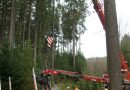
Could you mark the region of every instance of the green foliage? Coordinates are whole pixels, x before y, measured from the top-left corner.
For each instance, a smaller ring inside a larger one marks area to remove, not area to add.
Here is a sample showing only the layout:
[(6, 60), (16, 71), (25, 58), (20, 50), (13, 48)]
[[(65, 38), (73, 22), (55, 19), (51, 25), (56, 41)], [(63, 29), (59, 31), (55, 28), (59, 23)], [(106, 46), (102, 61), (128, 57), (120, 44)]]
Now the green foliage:
[(89, 81), (81, 80), (76, 83), (76, 84), (79, 88), (81, 90), (101, 90), (102, 84), (95, 82)]
[(121, 48), (126, 60), (128, 61), (128, 66), (130, 66), (130, 35), (126, 35), (128, 34), (124, 35), (124, 36), (121, 41)]
[[(72, 67), (73, 63), (73, 60), (72, 62), (73, 57), (72, 53), (68, 53), (66, 52), (64, 53), (57, 53), (55, 56), (55, 68), (58, 69), (66, 70), (73, 71), (73, 67), (72, 69), (73, 65)], [(76, 71), (81, 72), (87, 72), (85, 71), (86, 69), (85, 70), (86, 65), (86, 61), (84, 56), (79, 52), (76, 54)]]
[[(55, 68), (65, 70), (72, 70), (71, 66), (72, 68), (72, 61), (71, 63), (72, 59), (72, 54), (69, 54), (65, 52), (66, 53), (61, 53), (60, 55), (60, 53), (55, 55)], [(61, 65), (62, 65), (62, 66), (61, 67)]]
[(8, 88), (8, 79), (10, 75), (12, 82), (12, 86), (13, 90), (31, 90), (33, 88), (32, 81), (32, 49), (31, 49), (28, 47), (24, 50), (13, 48), (15, 49), (9, 50), (9, 49), (7, 44), (4, 44), (0, 50), (0, 76), (2, 80), (2, 90), (7, 90)]
[[(84, 31), (85, 29), (84, 22), (86, 15), (86, 7), (85, 0), (64, 0), (66, 4), (62, 4), (57, 0), (56, 0), (55, 7), (53, 7), (53, 0), (15, 0), (15, 6), (14, 4), (15, 11), (14, 13), (16, 17), (14, 22), (15, 26), (12, 32), (12, 36), (8, 36), (10, 35), (10, 30), (11, 14), (11, 10), (12, 0), (1, 0), (0, 3), (0, 35), (0, 76), (2, 80), (2, 90), (7, 90), (8, 88), (8, 77), (10, 76), (12, 80), (12, 86), (13, 90), (32, 90), (33, 86), (32, 79), (32, 72), (34, 53), (34, 45), (37, 45), (35, 49), (36, 49), (35, 54), (36, 52), (36, 66), (37, 74), (41, 70), (46, 67), (46, 64), (50, 69), (52, 65), (52, 51), (51, 49), (47, 49), (43, 43), (46, 39), (44, 36), (51, 33), (51, 35), (53, 30), (54, 32), (54, 36), (55, 42), (59, 41), (58, 40), (57, 37), (59, 36), (64, 37), (63, 46), (59, 48), (65, 47), (64, 46), (64, 41), (68, 42), (72, 41), (72, 30), (74, 29), (76, 33), (75, 37), (78, 38), (78, 35), (80, 31)], [(72, 53), (65, 52), (61, 53), (58, 53), (60, 51), (59, 49), (55, 57), (55, 67), (58, 69), (73, 71), (72, 67), (73, 63), (73, 58)], [(76, 58), (77, 59), (76, 64), (76, 70), (80, 72), (84, 72), (86, 71), (84, 67), (85, 67), (86, 62), (84, 57), (81, 53), (77, 53)], [(12, 37), (12, 44), (13, 42), (12, 48), (8, 48), (9, 44), (4, 42), (6, 41), (8, 42), (10, 37)], [(43, 47), (44, 48), (49, 51), (42, 52)], [(36, 33), (37, 33), (37, 37), (35, 38)], [(56, 44), (58, 43), (54, 43), (55, 44), (54, 46), (58, 45)], [(52, 10), (54, 9), (55, 11)], [(71, 27), (73, 26), (74, 28)]]
[[(23, 51), (19, 50), (21, 51), (18, 51), (18, 56), (16, 56), (17, 58), (16, 59), (20, 60), (19, 63), (21, 63), (21, 69), (20, 69), (22, 72), (22, 77), (25, 77), (23, 79), (24, 81), (22, 85), (24, 85), (21, 87), (25, 90), (29, 90), (33, 89), (33, 83), (32, 79), (33, 81), (32, 76), (33, 61), (33, 49), (29, 47), (25, 47)], [(14, 55), (16, 55), (15, 53)]]
[(76, 33), (75, 37), (77, 37), (77, 34), (82, 31), (83, 33), (85, 29), (86, 29), (84, 25), (84, 23), (86, 15), (86, 5), (85, 0), (65, 0), (66, 5), (65, 3), (63, 6), (62, 11), (62, 20), (61, 18), (62, 22), (62, 29), (64, 36), (64, 38), (68, 40), (72, 40), (72, 33), (74, 29)]
[(59, 82), (61, 83), (57, 84), (58, 89), (61, 90), (67, 90), (67, 87), (69, 87), (69, 90), (74, 90), (77, 86), (79, 90), (102, 90), (103, 84), (95, 82), (90, 81), (86, 81), (82, 79), (78, 81), (76, 81), (76, 82), (72, 80), (70, 80), (66, 79), (68, 80), (61, 79), (63, 80)]
[[(2, 88), (3, 90), (7, 90), (8, 88), (8, 77), (10, 76), (12, 80), (13, 83), (12, 83), (14, 87), (15, 90), (19, 89), (15, 86), (19, 86), (21, 89), (22, 86), (20, 84), (22, 80), (21, 75), (19, 71), (20, 71), (20, 66), (19, 68), (20, 63), (18, 63), (18, 60), (14, 59), (11, 54), (12, 52), (9, 50), (7, 45), (4, 45), (6, 46), (2, 46), (4, 47), (0, 49), (1, 50), (0, 57), (1, 57), (0, 60), (0, 76), (2, 80)], [(16, 82), (14, 82), (15, 79)]]
[(85, 57), (80, 53), (82, 52), (78, 52), (76, 56), (76, 71), (83, 72), (85, 73), (87, 69), (86, 68), (87, 63)]

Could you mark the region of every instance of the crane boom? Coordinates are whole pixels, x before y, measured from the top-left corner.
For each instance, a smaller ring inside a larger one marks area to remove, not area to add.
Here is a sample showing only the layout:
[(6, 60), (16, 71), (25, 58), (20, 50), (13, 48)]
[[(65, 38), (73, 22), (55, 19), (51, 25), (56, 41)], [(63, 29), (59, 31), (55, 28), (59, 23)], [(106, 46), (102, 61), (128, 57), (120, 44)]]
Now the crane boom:
[(101, 3), (97, 0), (92, 0), (93, 4), (94, 4), (94, 8), (98, 15), (102, 24), (102, 25), (105, 30), (105, 16), (103, 8)]
[(107, 82), (108, 76), (107, 78), (103, 77), (99, 77), (86, 75), (82, 74), (78, 72), (74, 72), (61, 70), (45, 69), (47, 70), (43, 70), (42, 73), (44, 75), (60, 75), (61, 74), (74, 77), (78, 77), (85, 80), (90, 81), (92, 81), (102, 83), (107, 83), (108, 81)]

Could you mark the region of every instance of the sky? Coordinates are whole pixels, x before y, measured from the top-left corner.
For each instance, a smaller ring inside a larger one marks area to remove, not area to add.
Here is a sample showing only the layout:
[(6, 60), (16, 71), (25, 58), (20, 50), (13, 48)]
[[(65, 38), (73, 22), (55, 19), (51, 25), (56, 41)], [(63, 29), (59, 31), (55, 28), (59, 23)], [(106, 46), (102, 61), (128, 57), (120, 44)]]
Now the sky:
[[(91, 0), (87, 0), (87, 2), (89, 6), (88, 10), (92, 13), (90, 15), (86, 17), (85, 25), (87, 29), (85, 33), (81, 36), (81, 51), (86, 58), (97, 57), (102, 57), (106, 56), (106, 42), (105, 31), (104, 31), (101, 23), (97, 15), (97, 14), (93, 8), (93, 3), (92, 5)], [(120, 35), (121, 37), (125, 34), (130, 34), (130, 9), (129, 11), (130, 5), (130, 0), (116, 0), (116, 4), (117, 16), (119, 28)]]

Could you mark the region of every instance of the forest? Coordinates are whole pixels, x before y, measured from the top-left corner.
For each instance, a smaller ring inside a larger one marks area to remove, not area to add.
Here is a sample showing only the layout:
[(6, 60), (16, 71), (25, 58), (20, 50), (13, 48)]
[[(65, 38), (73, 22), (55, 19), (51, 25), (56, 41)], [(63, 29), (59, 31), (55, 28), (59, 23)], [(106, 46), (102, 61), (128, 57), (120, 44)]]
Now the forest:
[[(80, 38), (80, 34), (81, 36), (88, 28), (84, 25), (85, 19), (89, 15), (87, 10), (88, 6), (85, 0), (55, 0), (57, 1), (51, 0), (0, 0), (0, 78), (1, 82), (2, 90), (9, 90), (8, 82), (8, 78), (11, 77), (12, 83), (12, 90), (33, 90), (34, 88), (32, 74), (32, 68), (34, 68), (38, 77), (42, 70), (49, 68), (57, 69), (62, 70), (75, 71), (85, 73), (89, 73), (89, 67), (88, 63), (93, 60), (87, 60), (79, 48), (76, 47)], [(58, 90), (66, 90), (67, 85), (71, 85), (72, 90), (76, 84), (81, 90), (100, 90), (102, 86), (101, 84), (72, 78), (65, 76), (60, 75), (54, 78), (60, 89)], [(125, 34), (121, 40), (120, 46), (130, 67), (130, 35)], [(51, 44), (48, 47), (48, 40), (47, 42), (48, 37), (53, 37)], [(101, 75), (101, 73), (106, 72), (106, 69), (98, 73), (91, 73), (94, 75)], [(100, 61), (96, 60), (101, 64), (105, 62), (106, 66), (106, 59), (102, 58), (104, 59)]]

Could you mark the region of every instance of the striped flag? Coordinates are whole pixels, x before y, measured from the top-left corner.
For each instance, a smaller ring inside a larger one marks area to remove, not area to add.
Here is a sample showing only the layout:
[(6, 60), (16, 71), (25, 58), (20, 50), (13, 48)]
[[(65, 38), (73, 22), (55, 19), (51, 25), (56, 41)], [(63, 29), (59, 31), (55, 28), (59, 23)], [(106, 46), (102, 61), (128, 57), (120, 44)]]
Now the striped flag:
[(53, 37), (49, 36), (47, 38), (47, 46), (50, 47), (52, 46), (53, 41)]

